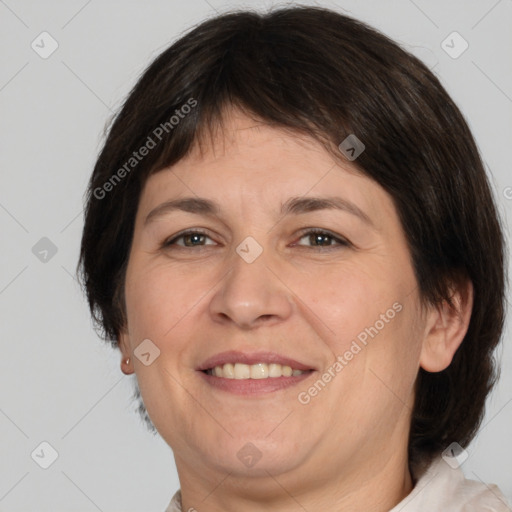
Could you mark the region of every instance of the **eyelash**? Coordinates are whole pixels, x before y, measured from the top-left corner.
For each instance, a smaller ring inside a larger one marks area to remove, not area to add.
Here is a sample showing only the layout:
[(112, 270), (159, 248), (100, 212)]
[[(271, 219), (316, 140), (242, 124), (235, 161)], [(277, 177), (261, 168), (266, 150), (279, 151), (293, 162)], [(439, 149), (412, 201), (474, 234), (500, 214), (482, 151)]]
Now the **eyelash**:
[[(329, 250), (351, 246), (351, 243), (342, 237), (335, 235), (327, 230), (319, 228), (307, 228), (301, 232), (299, 240), (309, 235), (324, 235), (339, 243), (336, 245), (320, 246), (305, 246), (312, 249)], [(178, 240), (188, 235), (203, 235), (210, 238), (205, 231), (198, 229), (188, 230), (179, 233), (171, 239), (168, 239), (163, 242), (161, 247), (167, 249), (173, 246), (177, 247), (180, 249), (192, 249), (194, 247), (178, 246), (174, 243)], [(204, 245), (197, 245), (196, 247), (207, 247)]]

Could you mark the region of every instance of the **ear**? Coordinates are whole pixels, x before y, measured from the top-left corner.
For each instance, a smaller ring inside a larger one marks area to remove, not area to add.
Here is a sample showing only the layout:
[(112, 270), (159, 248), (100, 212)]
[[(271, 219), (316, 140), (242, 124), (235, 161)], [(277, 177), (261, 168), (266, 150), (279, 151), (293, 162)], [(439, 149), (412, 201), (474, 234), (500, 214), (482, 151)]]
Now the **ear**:
[[(134, 373), (133, 355), (130, 344), (129, 336), (127, 331), (124, 327), (118, 335), (118, 345), (121, 355), (121, 370), (124, 374), (129, 375)], [(129, 362), (127, 365), (126, 361), (129, 357)]]
[(427, 316), (425, 333), (419, 362), (421, 367), (428, 372), (439, 372), (445, 369), (451, 364), (454, 354), (461, 344), (467, 332), (469, 326), (473, 305), (474, 289), (470, 280), (466, 279), (456, 287), (452, 287), (453, 308), (445, 301), (429, 310)]

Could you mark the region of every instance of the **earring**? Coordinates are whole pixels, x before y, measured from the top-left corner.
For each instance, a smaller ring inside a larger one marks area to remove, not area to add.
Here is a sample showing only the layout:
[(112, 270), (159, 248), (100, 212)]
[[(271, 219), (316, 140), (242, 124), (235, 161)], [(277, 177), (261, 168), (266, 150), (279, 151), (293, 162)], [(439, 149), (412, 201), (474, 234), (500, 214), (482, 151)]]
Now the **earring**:
[(129, 356), (126, 360), (126, 365), (128, 365), (130, 360)]

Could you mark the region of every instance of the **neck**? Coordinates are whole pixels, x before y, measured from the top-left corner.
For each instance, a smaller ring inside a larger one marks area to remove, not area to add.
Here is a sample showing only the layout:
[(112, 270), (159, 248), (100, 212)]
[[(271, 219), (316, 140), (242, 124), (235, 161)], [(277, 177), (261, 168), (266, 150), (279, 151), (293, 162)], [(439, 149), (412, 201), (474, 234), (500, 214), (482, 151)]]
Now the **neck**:
[(361, 510), (368, 512), (387, 512), (403, 500), (412, 490), (413, 484), (407, 461), (407, 453), (402, 453), (379, 461), (367, 459), (366, 464), (357, 468), (331, 468), (330, 476), (327, 480), (322, 471), (303, 470), (300, 475), (295, 471), (278, 475), (272, 475), (266, 470), (266, 476), (256, 477), (234, 476), (228, 473), (221, 475), (217, 472), (210, 473), (207, 477), (197, 472), (198, 466), (188, 466), (176, 456), (176, 462), (180, 479), (183, 511), (206, 510), (210, 512), (227, 512), (243, 510), (247, 512), (262, 512), (270, 509), (282, 512), (295, 512), (299, 509), (308, 510), (316, 510), (327, 509), (338, 512)]

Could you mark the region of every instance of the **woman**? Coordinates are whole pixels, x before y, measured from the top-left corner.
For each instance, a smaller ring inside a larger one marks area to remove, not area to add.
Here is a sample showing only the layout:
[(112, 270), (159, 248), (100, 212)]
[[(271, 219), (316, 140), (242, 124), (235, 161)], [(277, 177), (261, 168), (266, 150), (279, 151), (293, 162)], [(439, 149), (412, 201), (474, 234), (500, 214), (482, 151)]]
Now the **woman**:
[(436, 78), (421, 62), (366, 25), (326, 9), (296, 6), (261, 15), (249, 12), (226, 14), (202, 23), (162, 53), (140, 78), (112, 125), (90, 181), (80, 259), (81, 273), (91, 309), (104, 335), (122, 353), (121, 371), (136, 374), (142, 413), (172, 448), (181, 485), (166, 511), (275, 510), (459, 511), (510, 510), (500, 489), (465, 479), (460, 467), (483, 416), (485, 400), (497, 377), (491, 354), (500, 340), (504, 319), (504, 239), (490, 189), (475, 143), (464, 119)]

